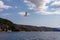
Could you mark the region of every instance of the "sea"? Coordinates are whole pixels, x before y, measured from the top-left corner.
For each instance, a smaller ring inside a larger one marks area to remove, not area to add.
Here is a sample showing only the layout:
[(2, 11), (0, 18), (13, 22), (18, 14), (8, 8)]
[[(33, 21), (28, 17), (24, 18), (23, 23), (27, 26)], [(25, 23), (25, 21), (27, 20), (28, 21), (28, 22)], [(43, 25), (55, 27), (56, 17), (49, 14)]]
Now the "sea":
[(60, 32), (0, 32), (0, 40), (60, 40)]

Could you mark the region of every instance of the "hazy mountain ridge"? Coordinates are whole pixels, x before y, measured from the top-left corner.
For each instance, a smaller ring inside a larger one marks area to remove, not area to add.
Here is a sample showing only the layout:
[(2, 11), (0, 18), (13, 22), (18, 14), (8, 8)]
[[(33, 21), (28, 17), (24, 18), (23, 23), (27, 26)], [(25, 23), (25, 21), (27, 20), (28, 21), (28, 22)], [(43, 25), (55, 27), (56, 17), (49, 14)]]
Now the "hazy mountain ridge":
[(0, 18), (0, 31), (60, 31), (60, 29), (47, 27), (43, 26), (37, 27), (38, 26), (27, 25), (23, 25), (19, 24), (21, 25), (15, 24), (12, 22), (6, 19)]

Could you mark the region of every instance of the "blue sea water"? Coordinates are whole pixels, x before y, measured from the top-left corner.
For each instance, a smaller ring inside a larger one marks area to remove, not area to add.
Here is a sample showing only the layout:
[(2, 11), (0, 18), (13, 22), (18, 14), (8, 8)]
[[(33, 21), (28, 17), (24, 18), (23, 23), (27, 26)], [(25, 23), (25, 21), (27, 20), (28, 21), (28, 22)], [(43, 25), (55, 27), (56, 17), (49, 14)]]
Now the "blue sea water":
[(60, 40), (60, 32), (0, 32), (0, 40)]

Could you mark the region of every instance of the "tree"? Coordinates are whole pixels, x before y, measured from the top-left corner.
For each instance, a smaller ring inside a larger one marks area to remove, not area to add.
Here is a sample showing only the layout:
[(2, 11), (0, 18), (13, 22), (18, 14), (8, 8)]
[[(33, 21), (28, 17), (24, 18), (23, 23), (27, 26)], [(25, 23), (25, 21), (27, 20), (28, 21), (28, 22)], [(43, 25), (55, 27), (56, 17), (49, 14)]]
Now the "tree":
[(2, 29), (2, 31), (9, 31), (7, 30), (15, 31), (16, 29), (13, 23), (13, 22), (10, 21), (6, 19), (0, 18), (0, 29)]

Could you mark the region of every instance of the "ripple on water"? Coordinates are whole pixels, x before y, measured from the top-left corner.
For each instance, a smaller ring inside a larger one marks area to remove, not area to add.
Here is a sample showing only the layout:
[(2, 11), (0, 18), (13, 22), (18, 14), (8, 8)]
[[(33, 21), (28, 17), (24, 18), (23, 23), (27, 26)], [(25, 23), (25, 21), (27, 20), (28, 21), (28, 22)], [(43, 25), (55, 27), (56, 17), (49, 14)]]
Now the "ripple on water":
[(60, 32), (13, 32), (9, 33), (5, 32), (1, 32), (3, 33), (0, 33), (0, 40), (60, 40)]

